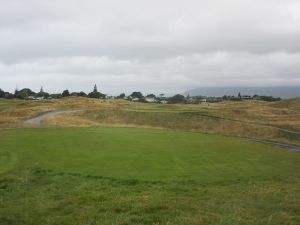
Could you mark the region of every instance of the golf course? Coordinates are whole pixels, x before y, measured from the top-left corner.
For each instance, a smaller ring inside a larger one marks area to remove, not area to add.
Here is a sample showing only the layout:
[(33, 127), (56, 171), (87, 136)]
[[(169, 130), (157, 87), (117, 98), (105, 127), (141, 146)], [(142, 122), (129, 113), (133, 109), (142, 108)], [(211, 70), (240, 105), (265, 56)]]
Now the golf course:
[(137, 103), (121, 100), (105, 100), (70, 97), (56, 100), (31, 101), (17, 100), (0, 100), (0, 225), (7, 225), (132, 225), (160, 225), (164, 224), (181, 225), (261, 225), (300, 225), (300, 99), (291, 99), (273, 103), (257, 101), (226, 102), (210, 104), (189, 105), (179, 104), (172, 105)]

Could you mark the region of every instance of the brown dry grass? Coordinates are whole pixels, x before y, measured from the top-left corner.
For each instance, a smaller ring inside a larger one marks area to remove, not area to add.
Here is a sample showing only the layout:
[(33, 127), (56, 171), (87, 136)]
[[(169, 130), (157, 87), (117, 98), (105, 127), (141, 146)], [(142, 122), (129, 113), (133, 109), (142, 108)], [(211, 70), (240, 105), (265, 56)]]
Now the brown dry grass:
[(123, 124), (127, 124), (131, 126), (146, 126), (182, 130), (211, 133), (215, 133), (227, 135), (242, 136), (270, 139), (274, 139), (278, 135), (278, 131), (276, 128), (263, 125), (260, 125), (235, 121), (204, 116), (200, 115), (196, 112), (171, 113), (159, 112), (143, 112), (115, 110), (116, 111), (100, 110), (90, 110), (86, 112), (83, 112), (81, 116), (88, 119), (96, 122), (99, 124), (111, 124), (116, 125)]
[(25, 120), (36, 116), (44, 112), (55, 110), (55, 108), (49, 107), (35, 107), (33, 108), (26, 108), (10, 109), (0, 113), (0, 124), (19, 123), (23, 122)]
[(53, 116), (48, 118), (43, 121), (43, 124), (48, 125), (50, 125), (60, 127), (82, 127), (95, 126), (99, 125), (94, 121), (90, 121), (92, 120), (82, 118), (77, 116), (68, 114), (67, 116), (60, 115), (58, 116)]
[[(73, 97), (56, 100), (36, 101), (22, 101), (14, 100), (15, 108), (8, 107), (0, 112), (0, 127), (17, 126), (15, 127), (24, 126), (23, 121), (29, 118), (34, 117), (44, 112), (63, 109), (79, 109), (82, 111), (48, 118), (43, 122), (43, 126), (57, 126), (61, 127), (70, 126), (127, 126), (150, 127), (174, 129), (194, 131), (199, 132), (216, 133), (228, 135), (241, 136), (261, 138), (271, 140), (279, 140), (287, 143), (300, 144), (300, 136), (283, 133), (275, 127), (289, 129), (295, 131), (300, 131), (300, 113), (295, 111), (296, 103), (300, 105), (300, 101), (296, 100), (292, 100), (275, 103), (270, 103), (259, 101), (225, 102), (212, 104), (188, 105), (183, 104), (169, 105), (134, 103), (122, 100), (103, 100)], [(12, 99), (0, 102), (5, 105)]]
[(279, 102), (271, 103), (272, 107), (281, 108), (287, 108), (291, 110), (293, 110), (299, 113), (300, 113), (300, 97), (297, 98), (290, 99), (286, 99)]
[[(18, 127), (23, 121), (36, 116), (45, 112), (66, 109), (90, 109), (109, 108), (113, 108), (118, 107), (118, 103), (113, 101), (107, 101), (94, 99), (70, 97), (70, 98), (61, 99), (57, 100), (31, 101), (17, 100), (1, 100), (0, 105), (7, 105), (7, 109), (3, 107), (0, 113), (0, 126), (4, 127), (10, 124), (14, 124)], [(13, 107), (7, 103), (13, 103)]]

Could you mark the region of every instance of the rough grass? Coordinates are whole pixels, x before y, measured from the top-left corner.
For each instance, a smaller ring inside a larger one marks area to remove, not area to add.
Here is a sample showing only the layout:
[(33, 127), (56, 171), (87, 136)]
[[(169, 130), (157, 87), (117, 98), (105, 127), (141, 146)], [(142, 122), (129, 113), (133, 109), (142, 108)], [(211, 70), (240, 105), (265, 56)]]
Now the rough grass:
[(300, 163), (300, 154), (289, 152), (278, 148), (227, 137), (166, 130), (122, 128), (61, 128), (41, 129), (10, 129), (0, 130), (1, 157), (0, 192), (0, 225), (16, 225), (63, 224), (67, 225), (118, 224), (179, 224), (197, 225), (206, 224), (276, 225), (300, 223)]
[(296, 111), (300, 113), (300, 97), (296, 98), (290, 99), (286, 99), (279, 102), (272, 103), (273, 108), (274, 107), (283, 108), (288, 108)]
[(254, 180), (247, 182), (238, 181), (232, 182), (221, 182), (205, 184), (190, 182), (149, 182), (137, 180), (127, 180), (85, 175), (60, 171), (45, 170), (37, 168), (17, 171), (8, 175), (0, 182), (0, 224), (5, 225), (38, 225), (42, 224), (49, 225), (57, 224), (72, 225), (92, 225), (96, 224), (103, 225), (167, 224), (180, 225), (184, 224), (195, 225), (234, 225), (263, 225), (267, 224), (274, 225), (296, 225), (300, 223), (300, 200), (299, 179), (270, 180), (263, 182)]
[(77, 98), (71, 97), (66, 99), (54, 100), (31, 101), (19, 100), (6, 100), (4, 99), (0, 100), (0, 127), (13, 127), (11, 126), (17, 127), (24, 126), (23, 122), (27, 119), (37, 116), (42, 113), (50, 111), (66, 109), (85, 109), (90, 108), (88, 109), (101, 108), (110, 108), (117, 107), (119, 104), (116, 102), (106, 101), (84, 98)]
[(121, 126), (155, 127), (193, 131), (259, 138), (292, 144), (300, 145), (300, 135), (283, 131), (277, 128), (281, 128), (300, 133), (300, 113), (295, 109), (300, 106), (300, 102), (296, 99), (286, 100), (276, 103), (270, 103), (258, 101), (226, 102), (211, 104), (192, 105), (180, 104), (172, 105), (154, 104), (134, 103), (122, 100), (102, 100), (77, 97), (72, 97), (56, 100), (34, 101), (6, 100), (1, 100), (2, 112), (0, 112), (0, 127), (24, 127), (23, 121), (46, 111), (66, 109), (81, 109), (83, 112), (48, 118), (44, 123), (44, 126)]
[[(250, 121), (240, 120), (235, 117), (225, 117), (217, 114), (213, 111), (202, 110), (194, 111), (172, 111), (174, 112), (165, 111), (155, 112), (151, 111), (121, 110), (117, 109), (111, 110), (102, 109), (104, 110), (90, 110), (77, 114), (77, 119), (82, 118), (88, 120), (91, 125), (93, 120), (96, 125), (108, 125), (110, 124), (119, 125), (146, 126), (173, 129), (202, 132), (222, 134), (247, 137), (260, 138), (271, 140), (279, 140), (283, 142), (295, 144), (300, 144), (300, 134), (294, 134), (295, 137), (291, 138), (290, 134), (279, 130), (278, 128), (271, 125)], [(56, 124), (64, 123), (65, 117), (57, 117)], [(76, 126), (76, 122), (75, 120), (73, 125)], [(294, 126), (290, 129), (293, 130)], [(289, 128), (287, 125), (285, 128)]]

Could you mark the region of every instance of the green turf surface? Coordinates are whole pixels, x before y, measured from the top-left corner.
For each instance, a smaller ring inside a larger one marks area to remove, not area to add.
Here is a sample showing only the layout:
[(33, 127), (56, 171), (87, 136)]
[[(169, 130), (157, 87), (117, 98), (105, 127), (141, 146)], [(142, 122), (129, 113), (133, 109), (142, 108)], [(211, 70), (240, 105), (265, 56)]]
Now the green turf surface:
[(300, 154), (270, 146), (222, 136), (153, 129), (115, 128), (43, 128), (39, 129), (4, 129), (0, 131), (0, 225), (15, 225), (62, 224), (66, 225), (119, 224), (187, 224), (191, 225), (202, 224), (251, 224), (255, 225), (262, 224), (300, 224)]
[(42, 168), (121, 178), (152, 180), (194, 180), (206, 182), (239, 179), (247, 179), (254, 177), (284, 176), (295, 173), (300, 167), (299, 163), (300, 155), (295, 153), (290, 153), (274, 147), (222, 136), (151, 129), (119, 128), (66, 128), (56, 129), (17, 129), (2, 131), (0, 139), (2, 157), (6, 157), (7, 165), (15, 164), (19, 166), (37, 166)]

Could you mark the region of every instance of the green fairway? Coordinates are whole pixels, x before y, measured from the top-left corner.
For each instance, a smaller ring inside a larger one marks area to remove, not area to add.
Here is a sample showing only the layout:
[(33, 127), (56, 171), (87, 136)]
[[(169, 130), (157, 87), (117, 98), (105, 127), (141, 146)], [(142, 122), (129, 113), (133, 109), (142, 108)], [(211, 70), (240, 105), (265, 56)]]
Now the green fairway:
[(53, 225), (57, 224), (70, 225), (117, 225), (159, 224), (190, 225), (211, 224), (230, 225), (234, 224), (259, 225), (271, 224), (276, 225), (300, 224), (300, 178), (300, 154), (266, 145), (246, 141), (236, 138), (214, 135), (155, 129), (119, 128), (30, 128), (26, 129), (0, 129), (0, 225)]
[[(285, 176), (294, 174), (300, 167), (299, 163), (300, 155), (282, 150), (273, 147), (222, 136), (150, 129), (116, 128), (67, 128), (55, 129), (26, 129), (6, 130), (1, 132), (1, 154), (9, 169), (13, 165), (21, 167), (35, 167), (94, 175), (131, 179), (156, 180), (193, 180), (207, 182), (224, 181), (238, 179), (247, 179), (255, 177)], [(2, 168), (6, 165), (2, 163)]]

